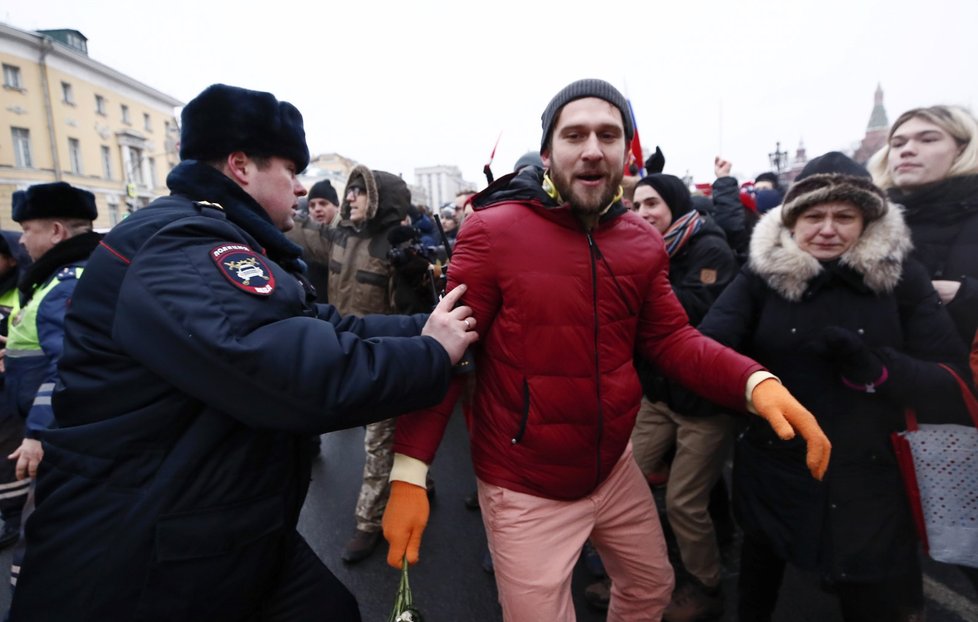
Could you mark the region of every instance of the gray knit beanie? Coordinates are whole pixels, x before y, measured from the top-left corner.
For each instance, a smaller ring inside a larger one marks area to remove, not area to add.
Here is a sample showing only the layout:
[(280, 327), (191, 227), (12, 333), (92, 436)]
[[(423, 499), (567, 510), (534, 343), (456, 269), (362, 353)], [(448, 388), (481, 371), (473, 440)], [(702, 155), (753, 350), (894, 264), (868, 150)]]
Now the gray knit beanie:
[(634, 130), (628, 102), (620, 92), (608, 82), (598, 79), (583, 79), (571, 83), (555, 95), (546, 108), (541, 117), (543, 133), (541, 144), (541, 153), (547, 147), (554, 124), (559, 113), (563, 106), (572, 101), (590, 97), (598, 98), (606, 101), (618, 108), (621, 113), (626, 141), (630, 142), (634, 134)]

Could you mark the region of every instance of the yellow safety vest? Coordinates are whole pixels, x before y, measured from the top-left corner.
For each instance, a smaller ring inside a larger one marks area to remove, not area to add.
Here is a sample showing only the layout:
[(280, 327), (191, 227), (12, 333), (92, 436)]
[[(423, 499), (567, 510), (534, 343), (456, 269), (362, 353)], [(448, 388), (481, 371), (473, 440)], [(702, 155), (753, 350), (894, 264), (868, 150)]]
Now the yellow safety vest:
[[(22, 308), (17, 295), (11, 312), (8, 330), (8, 338), (6, 348), (6, 356), (12, 358), (43, 355), (40, 347), (37, 326), (37, 312), (45, 296), (62, 280), (54, 276), (46, 283), (36, 290), (33, 296), (26, 306)], [(75, 279), (80, 278), (84, 268), (74, 267)], [(18, 293), (15, 288), (14, 293)]]

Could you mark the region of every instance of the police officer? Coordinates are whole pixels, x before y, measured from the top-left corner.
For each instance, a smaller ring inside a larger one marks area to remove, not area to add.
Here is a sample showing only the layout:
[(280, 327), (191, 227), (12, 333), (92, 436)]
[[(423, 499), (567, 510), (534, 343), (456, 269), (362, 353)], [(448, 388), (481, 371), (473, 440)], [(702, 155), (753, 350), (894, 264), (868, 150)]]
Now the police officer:
[[(18, 542), (22, 513), (28, 494), (30, 479), (17, 479), (15, 471), (16, 462), (2, 459), (20, 446), (24, 437), (24, 418), (16, 412), (12, 405), (0, 396), (0, 515), (3, 519), (3, 528), (0, 532), (0, 550)], [(4, 342), (8, 332), (10, 313), (19, 300), (19, 291), (17, 284), (31, 262), (25, 248), (19, 243), (20, 233), (4, 230), (0, 232), (0, 334)], [(14, 193), (14, 206), (23, 201), (26, 191), (21, 190)], [(4, 387), (5, 375), (0, 367), (0, 392)]]
[(63, 182), (30, 186), (21, 200), (13, 206), (12, 217), (23, 229), (20, 241), (33, 262), (18, 284), (19, 295), (11, 310), (5, 356), (6, 369), (5, 396), (16, 412), (26, 419), (25, 440), (11, 456), (16, 462), (17, 478), (34, 477), (43, 453), (38, 439), (41, 432), (53, 424), (54, 418), (51, 406), (51, 396), (57, 377), (57, 363), (61, 356), (65, 316), (70, 299), (89, 256), (102, 237), (91, 229), (98, 212), (93, 194)]
[[(23, 232), (19, 241), (33, 261), (18, 283), (18, 295), (11, 310), (5, 356), (6, 372), (4, 395), (7, 407), (26, 422), (21, 445), (7, 458), (14, 462), (16, 479), (25, 482), (34, 477), (43, 455), (40, 433), (54, 425), (51, 395), (58, 377), (57, 365), (62, 353), (65, 317), (71, 297), (88, 258), (102, 237), (91, 229), (97, 214), (94, 194), (62, 182), (33, 185), (13, 204), (12, 219), (21, 224)], [(24, 544), (21, 540), (14, 552), (11, 570), (11, 585), (16, 585), (24, 553)], [(11, 493), (25, 493), (22, 517), (25, 521), (33, 511), (33, 488), (12, 488)]]
[(297, 199), (306, 193), (296, 176), (310, 160), (299, 110), (267, 93), (213, 84), (186, 105), (182, 113), (181, 162), (166, 179), (172, 194), (137, 212), (113, 229), (93, 255), (68, 315), (60, 386), (53, 401), (60, 428), (44, 434), (45, 459), (38, 474), (37, 510), (26, 527), (27, 554), (11, 610), (11, 620), (360, 620), (355, 598), (326, 568), (295, 529), (310, 477), (311, 448), (308, 435), (370, 423), (436, 400), (446, 392), (452, 365), (476, 338), (469, 307), (452, 308), (458, 296), (447, 296), (430, 316), (340, 317), (331, 306), (315, 304), (302, 272), (299, 247), (285, 238)]

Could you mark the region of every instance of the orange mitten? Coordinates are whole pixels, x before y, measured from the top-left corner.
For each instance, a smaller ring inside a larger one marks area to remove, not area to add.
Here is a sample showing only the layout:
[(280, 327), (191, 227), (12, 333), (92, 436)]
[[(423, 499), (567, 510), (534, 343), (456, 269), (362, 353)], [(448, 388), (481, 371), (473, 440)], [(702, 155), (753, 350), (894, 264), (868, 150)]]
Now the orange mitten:
[(818, 480), (822, 479), (828, 467), (831, 450), (831, 444), (811, 413), (794, 398), (776, 379), (769, 378), (756, 385), (751, 396), (751, 402), (758, 415), (765, 419), (780, 438), (786, 440), (793, 438), (797, 431), (807, 443), (806, 463), (812, 475)]
[(382, 520), (383, 534), (389, 545), (388, 564), (399, 571), (402, 567), (405, 554), (410, 565), (418, 561), (421, 538), (429, 517), (430, 508), (426, 488), (395, 479), (391, 484), (390, 496)]

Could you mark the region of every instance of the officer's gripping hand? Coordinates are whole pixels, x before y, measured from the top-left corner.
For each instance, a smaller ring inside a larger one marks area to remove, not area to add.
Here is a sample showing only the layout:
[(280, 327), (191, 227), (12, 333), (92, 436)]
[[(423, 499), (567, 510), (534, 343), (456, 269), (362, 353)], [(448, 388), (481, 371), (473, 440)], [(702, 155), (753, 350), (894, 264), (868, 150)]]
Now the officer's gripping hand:
[(471, 308), (465, 305), (455, 306), (466, 290), (465, 284), (460, 284), (442, 298), (430, 315), (422, 330), (422, 335), (429, 336), (437, 340), (448, 353), (453, 365), (459, 362), (467, 348), (478, 339), (478, 335), (475, 331), (476, 321), (472, 314)]
[(806, 464), (813, 476), (818, 480), (822, 479), (828, 467), (831, 450), (831, 444), (811, 413), (803, 406), (774, 378), (769, 378), (757, 384), (751, 395), (751, 402), (758, 415), (767, 421), (779, 438), (786, 440), (793, 438), (797, 431), (807, 443)]
[(36, 477), (38, 467), (43, 458), (43, 448), (40, 440), (28, 438), (24, 438), (21, 445), (12, 453), (8, 456), (8, 460), (16, 461), (15, 472), (16, 478), (19, 480)]
[(389, 545), (387, 563), (394, 568), (401, 570), (405, 554), (410, 565), (418, 561), (421, 538), (429, 517), (429, 504), (426, 488), (395, 479), (391, 484), (390, 495), (382, 520), (383, 534)]

